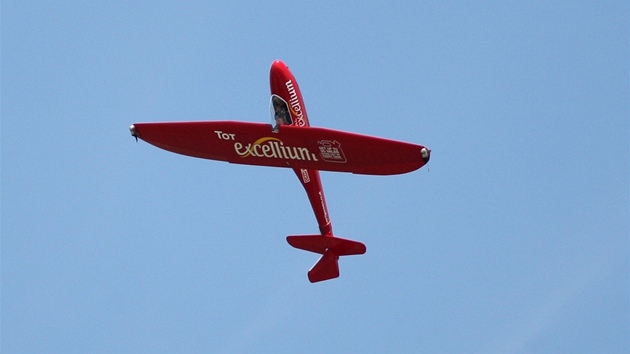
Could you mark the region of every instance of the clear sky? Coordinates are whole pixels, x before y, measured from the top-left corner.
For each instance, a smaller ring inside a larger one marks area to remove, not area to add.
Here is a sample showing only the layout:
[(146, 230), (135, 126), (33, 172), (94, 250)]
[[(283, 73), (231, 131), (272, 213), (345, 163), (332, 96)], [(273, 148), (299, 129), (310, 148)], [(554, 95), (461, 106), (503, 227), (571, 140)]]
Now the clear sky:
[[(166, 353), (189, 352), (238, 353), (406, 352), (429, 353), (625, 353), (629, 349), (629, 6), (627, 1), (354, 1), (219, 1), (3, 1), (1, 11), (1, 350), (5, 353)], [(312, 125), (408, 141), (430, 147), (434, 151), (427, 167), (409, 174), (385, 177), (321, 173), (336, 235), (365, 242), (367, 254), (340, 259), (341, 278), (317, 284), (309, 284), (305, 274), (319, 256), (289, 247), (286, 235), (316, 233), (318, 228), (302, 187), (291, 170), (226, 164), (176, 155), (132, 139), (127, 126), (142, 121), (226, 120), (269, 122), (269, 66), (274, 59), (284, 59), (298, 79)]]

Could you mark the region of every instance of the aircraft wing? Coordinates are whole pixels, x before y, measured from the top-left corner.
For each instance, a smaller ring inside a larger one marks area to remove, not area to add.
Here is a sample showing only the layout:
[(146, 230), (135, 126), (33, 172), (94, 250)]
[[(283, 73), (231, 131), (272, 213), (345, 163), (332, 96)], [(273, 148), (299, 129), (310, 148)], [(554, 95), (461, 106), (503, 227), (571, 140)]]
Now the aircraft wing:
[(130, 127), (133, 136), (165, 150), (194, 157), (243, 164), (356, 173), (357, 174), (386, 175), (406, 173), (420, 168), (428, 162), (431, 152), (423, 146), (397, 141), (322, 128), (312, 127), (281, 126), (278, 132), (273, 132), (271, 125), (260, 123), (225, 121), (200, 121), (192, 122), (137, 123)]

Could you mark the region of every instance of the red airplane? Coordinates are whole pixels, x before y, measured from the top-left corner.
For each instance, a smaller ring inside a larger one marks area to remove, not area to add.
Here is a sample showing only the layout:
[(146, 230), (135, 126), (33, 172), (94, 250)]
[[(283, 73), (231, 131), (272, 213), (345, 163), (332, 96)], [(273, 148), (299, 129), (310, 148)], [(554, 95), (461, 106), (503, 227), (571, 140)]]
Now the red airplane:
[(319, 174), (320, 170), (372, 175), (389, 175), (406, 173), (421, 168), (429, 161), (431, 151), (423, 146), (403, 142), (310, 126), (303, 100), (297, 82), (287, 66), (281, 60), (272, 62), (270, 71), (271, 109), (274, 124), (228, 121), (136, 123), (130, 126), (132, 136), (165, 150), (194, 157), (242, 164), (292, 168), (305, 189), (319, 226), (320, 234), (287, 236), (287, 243), (296, 248), (321, 254), (323, 255), (308, 272), (309, 282), (317, 282), (339, 277), (338, 260), (340, 256), (364, 254), (367, 250), (363, 243), (334, 236)]

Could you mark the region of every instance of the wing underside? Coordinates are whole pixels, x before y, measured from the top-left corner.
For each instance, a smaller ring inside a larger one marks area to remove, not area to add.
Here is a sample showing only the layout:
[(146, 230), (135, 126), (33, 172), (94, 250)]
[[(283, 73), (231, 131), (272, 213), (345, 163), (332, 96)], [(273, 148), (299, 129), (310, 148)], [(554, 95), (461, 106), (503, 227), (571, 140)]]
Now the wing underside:
[(233, 163), (278, 167), (301, 168), (307, 169), (377, 175), (386, 175), (406, 173), (420, 168), (429, 161), (430, 151), (422, 146), (398, 141), (322, 128), (285, 126), (274, 132), (271, 125), (258, 123), (225, 121), (197, 122), (136, 123), (130, 128), (134, 136), (160, 148), (173, 152), (190, 156)]

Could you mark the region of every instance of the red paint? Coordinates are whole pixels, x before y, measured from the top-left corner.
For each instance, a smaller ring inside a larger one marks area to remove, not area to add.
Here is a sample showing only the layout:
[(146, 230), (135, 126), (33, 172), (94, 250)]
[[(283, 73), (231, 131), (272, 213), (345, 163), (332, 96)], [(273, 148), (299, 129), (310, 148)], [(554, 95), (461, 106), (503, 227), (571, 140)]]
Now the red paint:
[(339, 275), (338, 256), (365, 253), (365, 246), (359, 242), (334, 237), (320, 177), (319, 170), (378, 175), (389, 175), (411, 172), (424, 166), (430, 158), (430, 150), (422, 146), (403, 142), (322, 128), (311, 127), (298, 83), (286, 65), (280, 61), (273, 61), (270, 72), (270, 85), (276, 125), (257, 123), (225, 121), (147, 123), (137, 123), (131, 126), (132, 135), (158, 147), (176, 153), (201, 158), (243, 164), (291, 168), (304, 187), (318, 223), (321, 235), (288, 236), (287, 241), (294, 247), (322, 254), (320, 259), (308, 273), (309, 281), (314, 282), (335, 278)]

